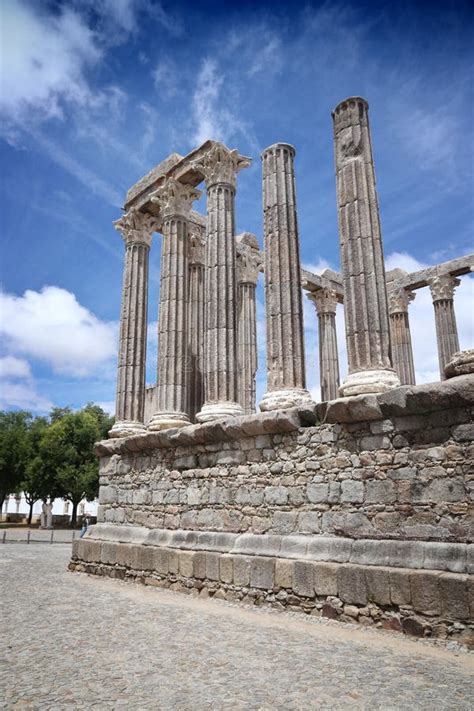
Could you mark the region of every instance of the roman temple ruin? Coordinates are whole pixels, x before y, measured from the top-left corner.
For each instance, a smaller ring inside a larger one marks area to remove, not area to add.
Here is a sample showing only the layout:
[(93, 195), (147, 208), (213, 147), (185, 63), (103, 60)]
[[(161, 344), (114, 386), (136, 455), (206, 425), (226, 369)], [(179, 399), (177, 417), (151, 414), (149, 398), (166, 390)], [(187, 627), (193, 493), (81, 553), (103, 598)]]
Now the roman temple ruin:
[[(100, 502), (97, 524), (74, 544), (70, 568), (201, 595), (295, 610), (419, 635), (449, 637), (471, 645), (474, 641), (474, 506), (474, 349), (460, 352), (455, 313), (455, 291), (461, 276), (474, 270), (474, 253), (413, 273), (385, 269), (367, 102), (358, 96), (343, 100), (332, 112), (341, 270), (315, 274), (301, 268), (294, 167), (295, 149), (287, 143), (277, 143), (262, 151), (263, 201), (263, 246), (254, 234), (235, 231), (235, 197), (239, 175), (252, 160), (211, 139), (187, 155), (171, 154), (127, 192), (123, 215), (114, 223), (125, 243), (115, 423), (108, 439), (95, 445), (100, 461)], [(436, 383), (416, 385), (409, 310), (419, 288), (431, 291), (441, 378)], [(147, 388), (145, 381), (150, 246), (154, 232), (161, 233), (157, 384)], [(318, 325), (321, 402), (314, 402), (307, 385), (303, 329), (303, 295), (313, 302)], [(257, 344), (256, 290), (259, 278), (264, 282), (267, 390), (256, 406)], [(336, 306), (343, 303), (349, 372), (341, 383), (336, 328)], [(207, 215), (192, 209), (206, 189)]]

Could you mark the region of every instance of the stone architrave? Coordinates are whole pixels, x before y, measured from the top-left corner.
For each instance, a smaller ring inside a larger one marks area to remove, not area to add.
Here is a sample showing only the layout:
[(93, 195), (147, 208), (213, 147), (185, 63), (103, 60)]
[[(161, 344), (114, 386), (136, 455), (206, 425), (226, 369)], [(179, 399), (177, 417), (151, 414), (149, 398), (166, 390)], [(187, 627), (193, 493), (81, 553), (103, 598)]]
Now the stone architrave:
[(388, 292), (388, 301), (390, 325), (392, 362), (402, 385), (415, 385), (415, 372), (410, 328), (408, 311), (409, 303), (415, 299), (415, 293), (402, 288), (396, 288)]
[(189, 364), (188, 411), (192, 422), (196, 416), (204, 404), (204, 355), (204, 319), (205, 315), (204, 298), (205, 268), (205, 227), (190, 222), (188, 239), (189, 251), (189, 284), (188, 307), (188, 354)]
[(156, 218), (132, 208), (125, 215), (114, 223), (115, 228), (120, 231), (125, 243), (125, 260), (123, 280), (120, 328), (115, 423), (109, 433), (109, 437), (122, 437), (144, 432), (146, 428), (143, 423), (144, 413), (146, 354), (148, 290), (148, 274), (149, 252), (152, 234), (158, 227)]
[(452, 358), (454, 354), (459, 351), (459, 341), (454, 306), (454, 290), (460, 283), (459, 279), (449, 274), (442, 274), (434, 277), (428, 280), (434, 308), (437, 339), (440, 376), (441, 381), (446, 378), (445, 372), (445, 368)]
[(344, 295), (344, 303), (348, 360), (348, 374), (339, 390), (343, 396), (383, 392), (401, 384), (392, 366), (390, 356), (390, 335), (385, 278), (384, 261), (368, 115), (368, 103), (360, 97), (352, 97), (340, 103), (332, 114), (334, 131), (339, 233)]
[(236, 254), (235, 239), (235, 193), (237, 172), (250, 165), (250, 159), (242, 156), (235, 150), (231, 150), (216, 141), (193, 166), (204, 178), (207, 191), (207, 214), (206, 247), (204, 380), (205, 403), (196, 417), (197, 421), (204, 422), (231, 416), (243, 415), (243, 409), (238, 403), (237, 380), (237, 295), (235, 273)]
[(267, 375), (267, 390), (260, 403), (260, 409), (264, 411), (282, 409), (313, 402), (306, 388), (303, 329), (303, 319), (298, 232), (294, 168), (295, 149), (287, 143), (277, 143), (262, 151), (264, 230), (264, 261), (266, 321)]
[(257, 344), (256, 299), (256, 287), (259, 273), (262, 269), (263, 262), (257, 238), (253, 234), (246, 232), (236, 236), (237, 261), (238, 307), (237, 339), (238, 343), (238, 400), (246, 415), (254, 413), (256, 409), (256, 374), (258, 365)]
[(337, 399), (340, 380), (337, 341), (336, 322), (337, 295), (334, 290), (327, 288), (308, 293), (308, 297), (315, 305), (318, 317), (319, 337), (319, 355), (321, 398), (322, 402)]
[(200, 197), (202, 192), (169, 177), (164, 183), (152, 196), (151, 201), (159, 205), (162, 222), (162, 240), (158, 334), (157, 403), (157, 409), (148, 424), (148, 429), (154, 431), (185, 426), (190, 423), (188, 408), (188, 382), (189, 370), (188, 347), (188, 223), (192, 202)]

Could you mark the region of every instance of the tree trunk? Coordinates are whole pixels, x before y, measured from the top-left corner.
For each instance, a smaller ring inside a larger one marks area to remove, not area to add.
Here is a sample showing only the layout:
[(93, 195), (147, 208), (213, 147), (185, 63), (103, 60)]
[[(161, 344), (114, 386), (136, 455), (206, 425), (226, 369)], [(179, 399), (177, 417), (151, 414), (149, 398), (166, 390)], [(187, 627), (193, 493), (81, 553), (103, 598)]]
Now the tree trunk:
[(80, 502), (72, 502), (73, 509), (72, 507), (71, 523), (70, 524), (71, 528), (76, 528), (77, 510), (78, 506)]
[(27, 522), (28, 526), (31, 526), (34, 503), (36, 503), (33, 501), (29, 503), (29, 512)]

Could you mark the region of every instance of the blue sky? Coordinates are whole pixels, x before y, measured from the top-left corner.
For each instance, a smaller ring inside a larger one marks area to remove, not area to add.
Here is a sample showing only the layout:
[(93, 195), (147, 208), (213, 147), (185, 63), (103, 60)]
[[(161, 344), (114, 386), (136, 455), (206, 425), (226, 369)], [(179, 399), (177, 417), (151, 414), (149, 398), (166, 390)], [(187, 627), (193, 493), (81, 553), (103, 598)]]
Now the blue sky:
[[(123, 245), (113, 226), (128, 187), (174, 150), (184, 155), (209, 137), (220, 140), (254, 159), (253, 166), (238, 175), (237, 229), (252, 231), (262, 240), (260, 151), (277, 140), (292, 143), (297, 150), (296, 173), (302, 262), (317, 269), (339, 264), (331, 118), (333, 106), (349, 95), (364, 95), (369, 104), (387, 266), (412, 270), (473, 251), (473, 7), (467, 2), (288, 3), (158, 2), (151, 0), (4, 0), (0, 3), (1, 29), (0, 153), (2, 189), (1, 221), (0, 407), (46, 411), (51, 405), (79, 407), (91, 399), (111, 408), (114, 399), (117, 322), (119, 315)], [(410, 307), (418, 381), (438, 379), (434, 324), (429, 294), (423, 289)], [(156, 365), (156, 330), (160, 237), (155, 235), (151, 256), (148, 379), (152, 384)], [(462, 347), (473, 347), (473, 276), (463, 278), (455, 302)], [(316, 315), (309, 301), (304, 307), (308, 384), (318, 396)], [(263, 294), (259, 287), (259, 393), (264, 390)], [(342, 372), (346, 368), (342, 315), (337, 314)]]

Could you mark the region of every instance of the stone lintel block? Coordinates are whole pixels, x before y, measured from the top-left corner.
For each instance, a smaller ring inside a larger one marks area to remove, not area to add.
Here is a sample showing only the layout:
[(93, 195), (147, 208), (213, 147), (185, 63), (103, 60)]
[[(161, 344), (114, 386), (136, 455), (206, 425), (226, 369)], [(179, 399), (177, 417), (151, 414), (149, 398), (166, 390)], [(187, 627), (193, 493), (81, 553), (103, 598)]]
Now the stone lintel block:
[(455, 377), (446, 381), (395, 388), (377, 396), (378, 402), (384, 417), (405, 416), (411, 414), (422, 414), (439, 410), (445, 410), (469, 406), (474, 402), (474, 374)]
[(206, 578), (206, 553), (202, 552), (196, 552), (194, 556), (193, 563), (193, 576), (198, 579), (203, 580)]
[(272, 558), (267, 558), (259, 556), (251, 559), (250, 578), (250, 586), (254, 588), (269, 590), (272, 590), (274, 586), (275, 564), (275, 560)]
[(338, 583), (337, 578), (340, 565), (336, 563), (320, 562), (314, 564), (314, 588), (317, 595), (326, 596), (336, 596), (338, 593)]
[(353, 540), (346, 538), (328, 537), (318, 536), (314, 536), (309, 540), (306, 557), (309, 559), (316, 561), (341, 562), (341, 563), (349, 561), (351, 554), (353, 544)]
[(440, 615), (441, 609), (439, 587), (439, 578), (441, 573), (432, 571), (428, 572), (415, 571), (411, 571), (410, 576), (410, 584), (412, 603), (413, 608), (418, 612), (431, 616)]
[(389, 569), (375, 566), (365, 568), (365, 576), (368, 601), (383, 605), (390, 605), (391, 602), (390, 587)]
[(194, 557), (198, 554), (191, 551), (186, 551), (184, 550), (179, 552), (179, 574), (184, 577), (191, 578), (193, 577), (193, 572)]
[(398, 570), (391, 569), (389, 573), (390, 589), (390, 596), (392, 604), (399, 606), (411, 605), (411, 593), (410, 576), (411, 570), (401, 568)]
[(249, 586), (250, 582), (250, 571), (252, 559), (253, 558), (241, 555), (232, 556), (233, 562), (233, 581), (236, 586), (243, 587)]
[(302, 558), (306, 557), (308, 545), (308, 536), (282, 536), (281, 546), (278, 554), (280, 557), (293, 558)]
[(468, 576), (446, 573), (442, 573), (439, 577), (439, 591), (442, 615), (452, 620), (469, 620), (470, 615), (468, 593)]
[(367, 601), (367, 592), (364, 567), (352, 565), (341, 565), (338, 570), (337, 578), (338, 584), (338, 595), (343, 602), (360, 605), (366, 605)]
[(467, 565), (467, 550), (468, 546), (464, 544), (456, 544), (432, 542), (426, 542), (423, 546), (423, 568), (426, 569), (442, 570), (459, 573), (466, 573)]
[(107, 542), (103, 541), (101, 548), (101, 562), (105, 564), (113, 565), (117, 562), (116, 557), (116, 550), (117, 544), (111, 542)]
[(219, 563), (220, 553), (206, 553), (206, 578), (210, 580), (217, 581), (219, 580)]
[(348, 423), (383, 419), (383, 415), (378, 402), (376, 395), (370, 394), (341, 398), (323, 403), (317, 406), (317, 412), (322, 421), (326, 423)]
[(242, 534), (237, 539), (232, 551), (234, 553), (255, 555), (278, 556), (281, 546), (282, 537), (277, 535), (266, 535)]
[(82, 560), (86, 562), (100, 562), (101, 556), (101, 541), (93, 540), (83, 538), (79, 540), (80, 545), (78, 547), (78, 557)]
[(219, 576), (221, 581), (225, 583), (233, 583), (233, 560), (232, 556), (224, 554), (219, 555)]
[(296, 594), (307, 597), (313, 597), (315, 588), (314, 583), (314, 567), (313, 563), (309, 562), (295, 561), (293, 569), (293, 589)]
[(275, 563), (275, 586), (281, 588), (292, 588), (293, 582), (293, 570), (294, 564), (292, 560), (277, 559)]

